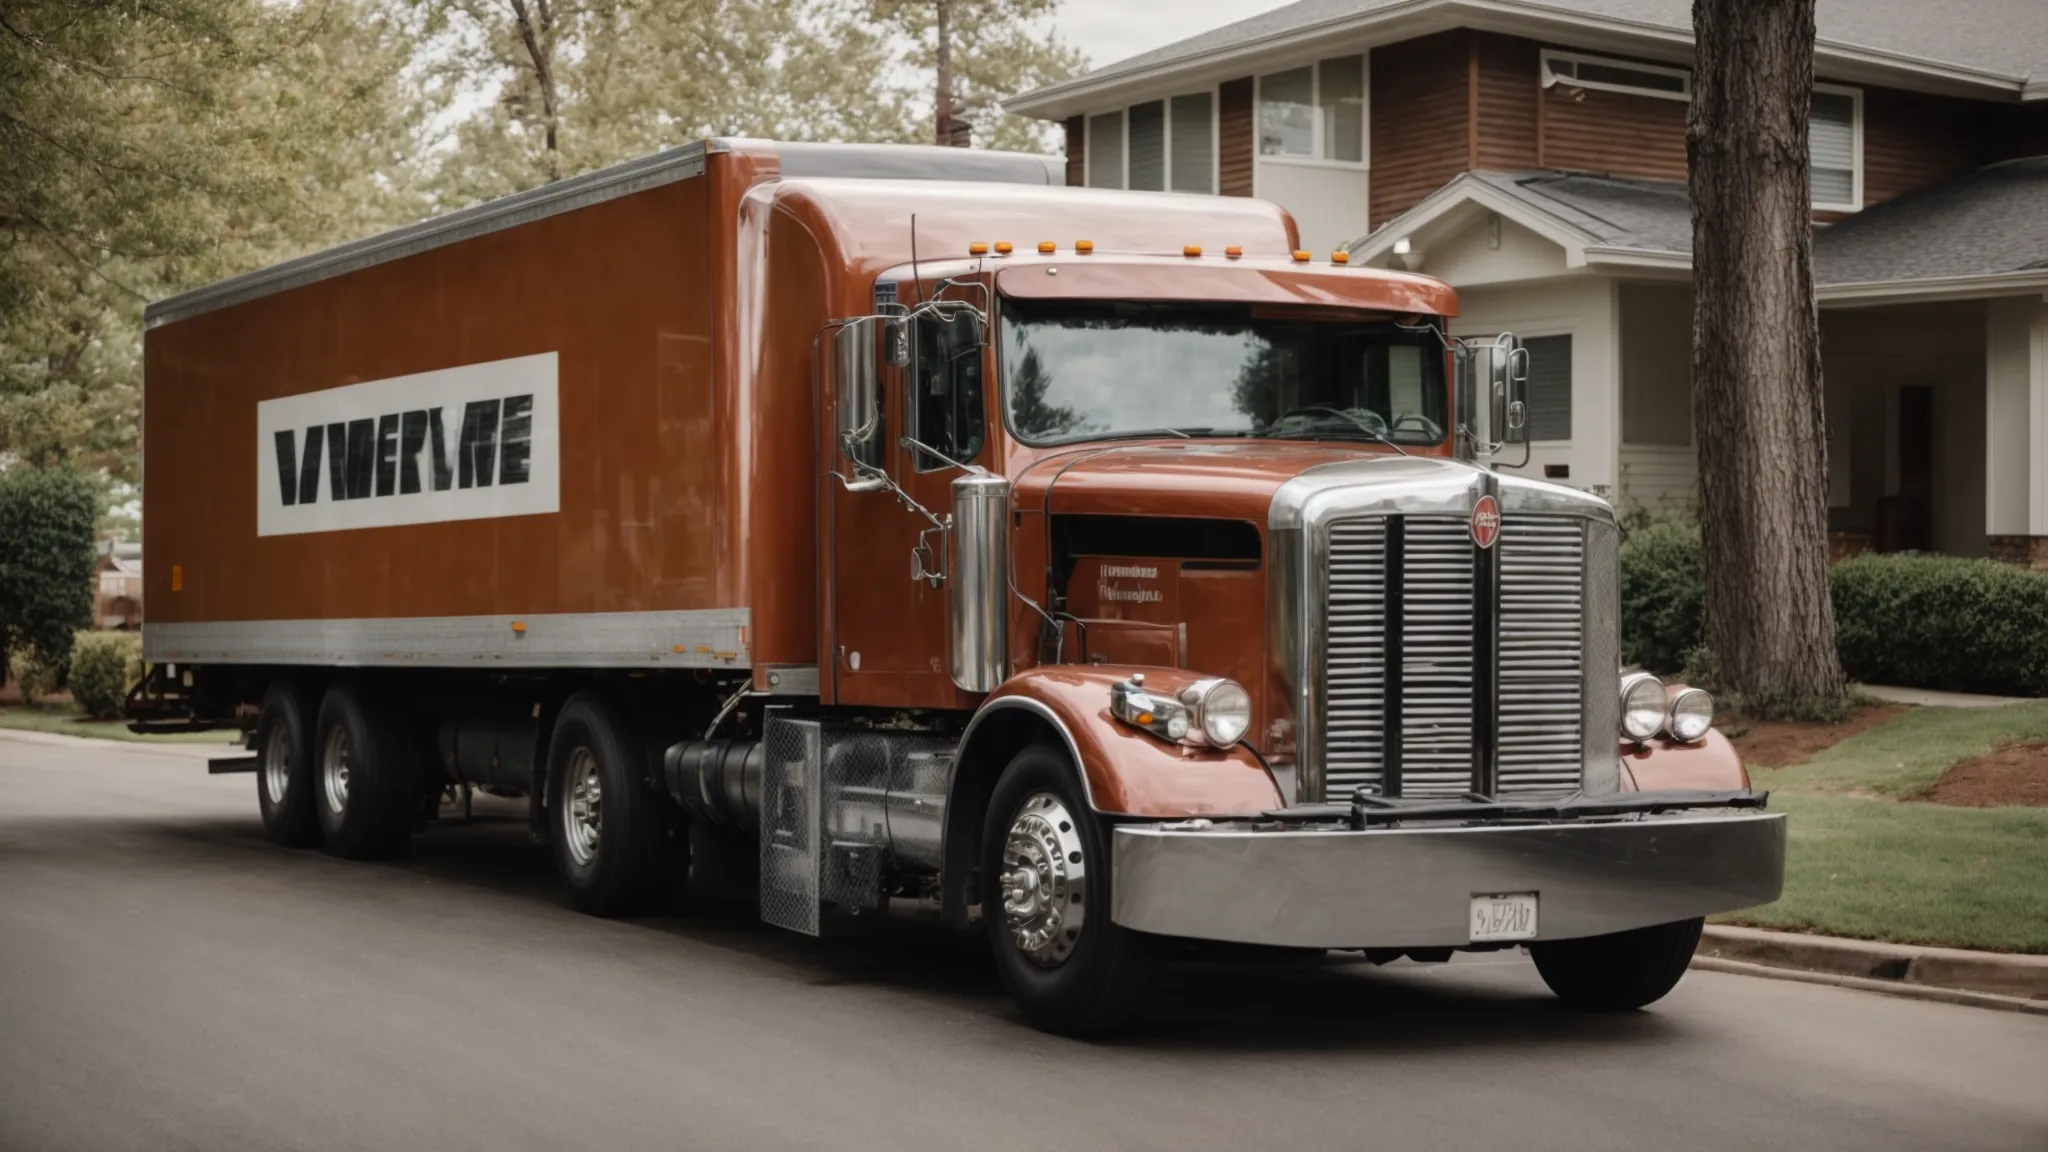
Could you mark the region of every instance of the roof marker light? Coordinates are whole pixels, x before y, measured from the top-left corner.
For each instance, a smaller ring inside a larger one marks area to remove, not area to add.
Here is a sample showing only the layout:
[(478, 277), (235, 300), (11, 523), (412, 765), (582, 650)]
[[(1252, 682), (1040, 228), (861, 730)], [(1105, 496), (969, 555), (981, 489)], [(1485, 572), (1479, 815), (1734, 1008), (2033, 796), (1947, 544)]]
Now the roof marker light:
[(1311, 254), (1305, 250), (1295, 250), (1292, 254), (1293, 259), (1297, 262), (1306, 263), (1311, 259)]
[(1052, 254), (1056, 252), (1057, 247), (1054, 241), (1040, 241), (1037, 245), (1037, 251), (1041, 254)]
[(969, 254), (972, 256), (984, 256), (988, 254), (989, 248), (987, 244), (982, 242), (975, 242), (969, 244)]
[(1202, 248), (1198, 245), (1186, 245), (1183, 249), (1183, 255), (1186, 257), (1198, 257), (1202, 255)]
[(1348, 264), (1349, 258), (1349, 251), (1341, 250), (1332, 251), (1331, 260), (1333, 264), (1341, 265)]
[(1009, 255), (1013, 250), (1013, 246), (1010, 242), (1004, 241), (994, 243), (994, 250), (997, 255)]
[(1075, 251), (1079, 254), (1088, 254), (1093, 252), (1095, 246), (1093, 241), (1087, 240), (1078, 240), (1075, 244)]
[(1243, 249), (1239, 246), (1230, 246), (1225, 249), (1225, 257), (1232, 259), (1236, 259), (1242, 257), (1243, 253)]

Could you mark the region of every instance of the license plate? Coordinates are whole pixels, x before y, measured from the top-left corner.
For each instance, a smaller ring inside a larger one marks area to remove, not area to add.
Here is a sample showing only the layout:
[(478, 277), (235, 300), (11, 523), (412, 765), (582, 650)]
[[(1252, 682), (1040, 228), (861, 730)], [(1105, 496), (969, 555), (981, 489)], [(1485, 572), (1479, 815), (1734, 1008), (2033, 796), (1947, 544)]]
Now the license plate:
[(1537, 933), (1537, 913), (1538, 897), (1536, 893), (1474, 895), (1471, 900), (1470, 937), (1471, 942), (1522, 940), (1533, 939)]

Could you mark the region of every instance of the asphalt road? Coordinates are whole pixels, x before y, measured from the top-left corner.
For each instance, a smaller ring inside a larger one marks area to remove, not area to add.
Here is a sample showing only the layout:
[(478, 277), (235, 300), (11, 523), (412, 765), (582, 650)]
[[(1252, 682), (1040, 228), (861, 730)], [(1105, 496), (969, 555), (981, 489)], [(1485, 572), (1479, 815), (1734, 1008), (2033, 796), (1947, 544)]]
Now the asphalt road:
[(270, 847), (258, 828), (252, 776), (206, 777), (202, 749), (95, 745), (0, 732), (0, 1149), (418, 1148), (1279, 1149), (2048, 1149), (2048, 1019), (1699, 971), (1652, 1010), (1619, 1016), (1575, 1016), (1551, 999), (1526, 961), (1509, 955), (1434, 967), (1348, 963), (1194, 967), (1174, 974), (1155, 1019), (1116, 1044), (1078, 1044), (1029, 1031), (1008, 1006), (984, 953), (926, 923), (898, 922), (872, 940), (823, 943), (779, 933), (729, 908), (623, 924), (584, 919), (562, 906), (545, 858), (507, 813), (431, 830), (399, 864), (364, 865)]

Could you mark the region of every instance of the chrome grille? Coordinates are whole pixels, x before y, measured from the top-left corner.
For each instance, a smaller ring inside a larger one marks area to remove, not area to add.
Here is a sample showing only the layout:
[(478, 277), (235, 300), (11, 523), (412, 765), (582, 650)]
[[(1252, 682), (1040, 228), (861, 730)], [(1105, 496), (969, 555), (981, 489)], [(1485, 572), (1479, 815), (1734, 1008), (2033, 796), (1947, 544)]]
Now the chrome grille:
[(1325, 762), (1330, 797), (1347, 794), (1362, 784), (1377, 788), (1382, 778), (1385, 731), (1385, 664), (1386, 520), (1376, 519), (1338, 522), (1330, 528), (1327, 603)]
[[(1476, 559), (1466, 516), (1408, 515), (1391, 547), (1387, 518), (1345, 519), (1329, 526), (1323, 661), (1323, 796), (1339, 800), (1360, 787), (1384, 792), (1390, 742), (1398, 757), (1401, 796), (1457, 796), (1474, 788), (1474, 764), (1480, 742), (1477, 693), (1494, 678), (1475, 665)], [(1585, 550), (1582, 518), (1512, 514), (1504, 518), (1499, 544), (1496, 754), (1498, 795), (1566, 793), (1579, 785), (1583, 759), (1582, 724)], [(1389, 554), (1399, 557), (1398, 618), (1389, 621)], [(1399, 647), (1399, 675), (1390, 679), (1386, 662), (1390, 644)]]
[(1567, 793), (1580, 785), (1582, 751), (1584, 522), (1571, 517), (1507, 517), (1500, 542), (1498, 794)]
[(1407, 516), (1402, 550), (1401, 705), (1401, 794), (1405, 796), (1460, 795), (1471, 789), (1474, 758), (1474, 547), (1466, 519)]

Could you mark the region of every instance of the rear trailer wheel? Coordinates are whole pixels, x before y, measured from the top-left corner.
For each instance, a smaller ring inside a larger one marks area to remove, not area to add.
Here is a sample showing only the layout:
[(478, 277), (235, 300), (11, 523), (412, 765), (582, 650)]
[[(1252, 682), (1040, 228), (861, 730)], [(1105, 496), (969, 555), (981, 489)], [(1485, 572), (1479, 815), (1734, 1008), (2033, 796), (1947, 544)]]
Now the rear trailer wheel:
[(982, 918), (1004, 985), (1032, 1025), (1049, 1032), (1077, 1037), (1114, 1030), (1128, 1019), (1158, 965), (1156, 942), (1110, 921), (1111, 866), (1107, 827), (1090, 809), (1064, 754), (1036, 744), (1020, 751), (998, 779), (984, 824), (979, 885)]
[(362, 683), (331, 686), (321, 704), (313, 751), (315, 808), (329, 850), (348, 859), (387, 858), (402, 851), (413, 829), (421, 792), (420, 764), (407, 745), (393, 709), (383, 694)]
[(321, 833), (314, 792), (316, 787), (313, 747), (314, 710), (300, 689), (288, 681), (279, 681), (269, 685), (259, 709), (254, 746), (258, 756), (257, 788), (260, 812), (265, 831), (273, 842), (283, 847), (305, 847), (320, 843)]
[(570, 697), (558, 715), (550, 742), (547, 766), (551, 843), (557, 869), (576, 909), (599, 916), (625, 916), (658, 909), (671, 881), (666, 798), (650, 781), (651, 758), (626, 715), (597, 692), (585, 691)]
[(1540, 975), (1557, 996), (1576, 1006), (1599, 1010), (1625, 1010), (1643, 1007), (1665, 996), (1682, 979), (1702, 934), (1703, 917), (1602, 936), (1532, 944), (1531, 953)]

